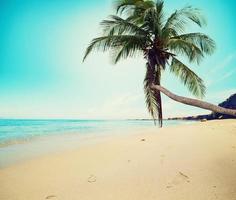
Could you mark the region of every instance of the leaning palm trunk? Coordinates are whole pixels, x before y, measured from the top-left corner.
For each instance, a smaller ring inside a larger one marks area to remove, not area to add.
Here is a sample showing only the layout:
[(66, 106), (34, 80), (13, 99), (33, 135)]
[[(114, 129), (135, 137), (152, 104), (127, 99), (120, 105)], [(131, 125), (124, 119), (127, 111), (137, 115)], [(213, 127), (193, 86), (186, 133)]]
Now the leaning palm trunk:
[[(206, 22), (199, 9), (188, 6), (176, 11), (168, 17), (165, 16), (163, 8), (164, 4), (163, 0), (116, 0), (115, 6), (117, 15), (111, 15), (108, 19), (101, 21), (102, 32), (101, 36), (93, 39), (86, 50), (83, 60), (94, 50), (106, 51), (111, 50), (114, 63), (127, 58), (142, 54), (146, 62), (146, 74), (144, 80), (144, 90), (146, 98), (146, 102), (147, 108), (154, 120), (154, 124), (157, 119), (161, 128), (162, 124), (162, 108), (161, 91), (151, 89), (152, 83), (161, 86), (161, 75), (168, 67), (170, 72), (177, 76), (193, 95), (197, 97), (204, 97), (205, 93), (205, 86), (202, 79), (188, 66), (181, 61), (180, 56), (186, 58), (189, 63), (194, 63), (199, 64), (202, 59), (207, 55), (211, 55), (214, 51), (215, 47), (215, 43), (210, 37), (205, 34), (197, 32), (186, 32), (188, 24), (194, 24), (200, 27), (204, 26)], [(212, 109), (208, 104), (204, 108), (218, 111), (218, 109)], [(186, 99), (185, 103), (191, 105), (195, 105), (195, 100), (192, 104)], [(198, 101), (197, 107), (202, 107)], [(182, 98), (179, 99), (181, 103)]]
[(193, 106), (209, 110), (214, 112), (236, 116), (236, 110), (232, 109), (228, 109), (218, 106), (215, 105), (210, 103), (195, 99), (179, 96), (175, 94), (174, 94), (165, 88), (159, 85), (156, 85), (152, 84), (151, 87), (153, 89), (160, 91), (170, 98), (176, 101), (184, 104)]

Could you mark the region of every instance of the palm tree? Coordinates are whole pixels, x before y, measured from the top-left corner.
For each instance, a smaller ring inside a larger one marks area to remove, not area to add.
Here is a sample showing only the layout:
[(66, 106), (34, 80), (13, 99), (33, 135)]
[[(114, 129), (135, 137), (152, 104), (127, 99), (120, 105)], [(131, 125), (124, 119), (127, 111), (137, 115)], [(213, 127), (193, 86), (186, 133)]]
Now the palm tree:
[[(190, 63), (195, 63), (199, 64), (205, 55), (210, 55), (214, 52), (215, 46), (215, 42), (208, 36), (202, 33), (197, 32), (191, 33), (186, 33), (186, 27), (190, 22), (200, 27), (204, 26), (206, 23), (199, 9), (194, 8), (190, 6), (177, 10), (166, 19), (164, 14), (163, 7), (164, 3), (160, 0), (155, 1), (151, 0), (119, 0), (115, 2), (116, 12), (117, 15), (112, 15), (107, 19), (102, 21), (101, 25), (103, 29), (103, 35), (92, 40), (86, 50), (83, 60), (95, 49), (104, 51), (111, 50), (114, 56), (114, 64), (123, 59), (136, 56), (138, 54), (142, 55), (146, 61), (146, 74), (144, 80), (144, 90), (146, 97), (146, 102), (148, 110), (155, 122), (158, 118), (160, 127), (162, 126), (162, 104), (160, 91), (169, 94), (161, 85), (161, 76), (168, 66), (169, 72), (175, 74), (194, 96), (201, 98), (205, 96), (205, 86), (202, 79), (185, 64), (179, 58), (179, 56), (187, 58)], [(184, 99), (175, 99), (172, 94), (171, 98), (180, 102)], [(209, 105), (203, 108), (211, 110), (213, 109)], [(195, 101), (192, 105), (200, 107)], [(181, 102), (187, 104), (189, 102)]]

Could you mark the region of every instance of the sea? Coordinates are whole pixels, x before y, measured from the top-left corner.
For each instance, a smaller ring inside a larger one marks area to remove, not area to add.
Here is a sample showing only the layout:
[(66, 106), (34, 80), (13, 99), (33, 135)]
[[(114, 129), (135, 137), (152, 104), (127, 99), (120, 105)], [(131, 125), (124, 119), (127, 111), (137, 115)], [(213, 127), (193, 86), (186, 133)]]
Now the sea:
[[(97, 120), (53, 119), (48, 120), (44, 119), (0, 119), (0, 168), (16, 162), (31, 158), (50, 152), (56, 152), (64, 149), (81, 146), (86, 143), (92, 143), (95, 141), (115, 136), (134, 133), (141, 130), (145, 130), (147, 128), (153, 128), (158, 132), (159, 128), (154, 126), (153, 120)], [(175, 126), (182, 124), (195, 123), (191, 121), (173, 120), (164, 120), (163, 125), (164, 127)]]

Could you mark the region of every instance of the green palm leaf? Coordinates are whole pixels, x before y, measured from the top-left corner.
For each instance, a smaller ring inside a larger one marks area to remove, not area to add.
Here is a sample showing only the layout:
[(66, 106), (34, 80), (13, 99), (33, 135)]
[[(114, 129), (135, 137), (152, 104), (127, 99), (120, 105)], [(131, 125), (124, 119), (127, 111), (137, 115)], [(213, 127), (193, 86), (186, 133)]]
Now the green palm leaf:
[(131, 12), (132, 14), (130, 15), (136, 15), (136, 16), (140, 14), (140, 12), (142, 12), (151, 7), (154, 7), (155, 5), (154, 1), (150, 0), (116, 0), (114, 6), (118, 15), (118, 13), (121, 14), (125, 12), (125, 11), (130, 14)]
[(144, 91), (146, 100), (146, 104), (148, 111), (151, 115), (154, 121), (155, 126), (156, 124), (156, 120), (158, 119), (160, 128), (162, 125), (162, 110), (161, 95), (159, 91), (153, 90), (150, 87), (152, 83), (158, 81), (160, 82), (160, 74), (157, 74), (156, 70), (148, 64), (146, 66), (146, 73), (144, 81)]
[(166, 37), (172, 36), (168, 34), (173, 32), (178, 33), (183, 33), (185, 30), (187, 24), (192, 21), (193, 22), (199, 26), (201, 27), (205, 25), (206, 24), (206, 20), (205, 19), (202, 15), (200, 10), (199, 9), (189, 6), (180, 10), (176, 10), (166, 21), (166, 23), (164, 27), (163, 28), (163, 35)]
[(170, 67), (170, 72), (174, 73), (181, 81), (184, 85), (186, 85), (190, 92), (194, 95), (201, 98), (204, 97), (206, 89), (202, 79), (195, 73), (180, 61), (178, 59), (174, 58), (172, 58), (172, 61)]
[(201, 49), (201, 51), (209, 55), (210, 55), (214, 52), (216, 45), (213, 39), (212, 39), (208, 36), (202, 33), (187, 33), (189, 34), (184, 34), (177, 36), (173, 37), (173, 39), (179, 39), (183, 40), (187, 42), (189, 42), (197, 46)]
[(93, 50), (99, 50), (106, 51), (110, 49), (119, 49), (119, 48), (128, 44), (132, 41), (132, 44), (136, 43), (133, 47), (135, 48), (134, 51), (138, 50), (139, 48), (141, 51), (144, 46), (146, 41), (144, 36), (134, 35), (109, 35), (107, 36), (99, 37), (92, 40), (88, 47), (87, 47), (83, 60), (83, 62), (92, 51)]
[(137, 5), (135, 4), (141, 0), (117, 0), (116, 2), (115, 0), (114, 7), (116, 10), (117, 15), (118, 13), (121, 14), (126, 10), (131, 7), (135, 7), (133, 6)]
[(203, 54), (202, 50), (200, 48), (190, 41), (179, 38), (175, 37), (177, 38), (173, 38), (168, 41), (167, 46), (174, 54), (181, 55), (185, 56), (190, 62), (195, 62), (195, 61), (199, 64), (204, 55)]
[(124, 34), (139, 34), (145, 36), (149, 34), (149, 33), (137, 25), (133, 23), (126, 19), (126, 20), (121, 18), (121, 17), (113, 15), (111, 15), (110, 18), (110, 20), (104, 20), (99, 24), (102, 26), (104, 34), (110, 35), (117, 34), (119, 35)]
[(142, 55), (143, 49), (143, 44), (145, 44), (141, 41), (138, 42), (136, 37), (132, 38), (129, 38), (124, 45), (120, 46), (120, 48), (115, 48), (113, 51), (113, 63), (115, 64), (121, 60), (121, 59), (125, 59), (129, 57), (134, 57), (140, 55)]

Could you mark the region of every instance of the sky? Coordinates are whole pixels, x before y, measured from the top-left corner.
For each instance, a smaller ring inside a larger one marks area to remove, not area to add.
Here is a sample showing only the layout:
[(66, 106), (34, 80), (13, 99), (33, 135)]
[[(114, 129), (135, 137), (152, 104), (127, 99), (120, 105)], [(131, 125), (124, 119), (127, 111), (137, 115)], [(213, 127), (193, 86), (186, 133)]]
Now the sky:
[[(115, 13), (113, 6), (113, 0), (85, 1), (77, 0), (59, 0), (55, 1), (41, 0), (0, 0), (0, 118), (31, 118), (104, 119), (149, 118), (145, 103), (143, 91), (143, 80), (145, 72), (145, 61), (139, 57), (122, 61), (116, 65), (112, 64), (109, 53), (96, 52), (90, 55), (83, 64), (82, 60), (85, 50), (90, 41), (101, 33), (99, 23), (109, 15)], [(236, 91), (236, 42), (235, 38), (236, 32), (235, 22), (236, 18), (235, 10), (236, 4), (235, 0), (224, 1), (220, 0), (211, 1), (199, 0), (165, 0), (165, 11), (167, 15), (176, 10), (188, 5), (200, 8), (207, 19), (208, 25), (200, 30), (191, 27), (189, 31), (196, 30), (206, 33), (215, 40), (217, 47), (213, 55), (205, 58), (199, 66), (191, 65), (191, 67), (205, 82), (207, 89), (205, 100), (217, 104), (224, 100)], [(207, 113), (208, 111), (180, 104), (163, 96), (163, 109), (164, 117), (186, 116)], [(162, 85), (177, 94), (192, 97), (185, 87), (172, 75), (167, 71), (163, 73)]]

